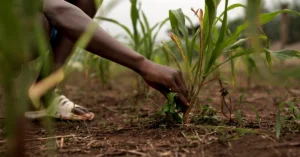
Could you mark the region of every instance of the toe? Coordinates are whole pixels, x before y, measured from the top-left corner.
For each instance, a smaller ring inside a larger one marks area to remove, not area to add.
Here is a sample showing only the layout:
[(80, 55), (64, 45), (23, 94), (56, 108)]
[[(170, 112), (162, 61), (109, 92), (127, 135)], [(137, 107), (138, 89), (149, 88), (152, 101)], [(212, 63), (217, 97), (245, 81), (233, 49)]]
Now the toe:
[(72, 113), (80, 117), (82, 118), (80, 119), (91, 120), (94, 118), (94, 113), (90, 112), (85, 108), (81, 107), (75, 107), (74, 109), (73, 107)]

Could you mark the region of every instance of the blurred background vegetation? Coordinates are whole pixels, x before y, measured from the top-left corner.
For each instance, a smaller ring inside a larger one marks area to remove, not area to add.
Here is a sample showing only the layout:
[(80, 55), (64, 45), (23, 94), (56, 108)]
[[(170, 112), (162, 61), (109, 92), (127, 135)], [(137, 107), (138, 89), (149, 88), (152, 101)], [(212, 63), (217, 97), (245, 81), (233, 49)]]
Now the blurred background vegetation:
[[(175, 44), (168, 39), (168, 34), (171, 30), (165, 28), (170, 28), (166, 16), (164, 20), (153, 24), (153, 18), (148, 19), (148, 17), (142, 9), (144, 6), (142, 1), (137, 1), (134, 5), (132, 0), (130, 3), (130, 9), (123, 9), (128, 11), (126, 16), (130, 22), (121, 23), (117, 20), (122, 16), (113, 14), (115, 9), (125, 6), (124, 2), (114, 0), (112, 1), (104, 1), (103, 5), (99, 10), (95, 20), (106, 29), (110, 32), (117, 27), (117, 31), (112, 33), (118, 39), (122, 41), (149, 59), (161, 64), (170, 65), (170, 56), (163, 50), (161, 42), (163, 40), (175, 53), (176, 57), (180, 57), (180, 53), (177, 53)], [(289, 49), (300, 50), (300, 31), (299, 27), (300, 23), (300, 17), (294, 14), (282, 13), (286, 15), (277, 16), (271, 21), (262, 27), (264, 32), (271, 42), (271, 50), (277, 50), (286, 48)], [(104, 84), (109, 83), (108, 79), (114, 75), (114, 74), (108, 71), (119, 71), (123, 69), (111, 62), (91, 54), (87, 54), (81, 50), (73, 56), (71, 60), (74, 64), (69, 64), (70, 66), (74, 66), (75, 70), (85, 71), (87, 76), (98, 77)], [(300, 11), (300, 3), (296, 1), (278, 1), (271, 2), (273, 7), (263, 5), (262, 10), (265, 13), (283, 9), (282, 7), (285, 6), (284, 9), (290, 9), (296, 11)], [(232, 14), (229, 14), (229, 18), (228, 29), (232, 32), (240, 25), (246, 21), (244, 16), (235, 16), (235, 18), (230, 18)], [(187, 13), (188, 26), (191, 33), (199, 28), (195, 21), (196, 18)], [(283, 21), (286, 24), (287, 28), (281, 31)], [(287, 41), (281, 41), (287, 37), (282, 37), (282, 32), (288, 36)], [(134, 17), (132, 10), (138, 12), (139, 16)], [(248, 68), (250, 71), (256, 68)], [(119, 35), (115, 33), (119, 31)], [(245, 3), (245, 0), (240, 2)], [(126, 15), (122, 15), (123, 18)], [(241, 39), (244, 36), (240, 36)]]
[[(51, 56), (47, 50), (47, 41), (38, 20), (38, 13), (41, 9), (41, 5), (38, 0), (18, 1), (20, 6), (17, 12), (13, 0), (6, 0), (1, 2), (0, 9), (0, 17), (1, 21), (0, 28), (0, 61), (2, 65), (0, 69), (0, 81), (3, 94), (4, 104), (7, 107), (5, 112), (6, 116), (7, 136), (11, 142), (11, 151), (15, 150), (19, 150), (20, 156), (22, 156), (24, 133), (23, 131), (25, 126), (23, 115), (30, 103), (30, 99), (27, 92), (30, 87), (37, 76), (38, 72), (48, 71), (52, 63)], [(175, 63), (171, 63), (172, 57), (178, 58), (179, 64), (184, 64), (180, 58), (180, 53), (177, 49), (176, 44), (172, 42), (169, 38), (164, 39), (166, 44), (175, 55), (171, 57), (163, 48), (160, 36), (168, 36), (163, 27), (170, 29), (170, 23), (168, 17), (163, 17), (163, 20), (153, 24), (148, 19), (150, 15), (146, 14), (142, 9), (143, 1), (130, 0), (130, 12), (127, 13), (130, 19), (125, 19), (132, 24), (128, 26), (112, 18), (106, 16), (117, 7), (120, 2), (119, 0), (107, 1), (107, 3), (97, 0), (96, 2), (103, 5), (99, 8), (98, 13), (94, 19), (101, 25), (104, 21), (109, 22), (123, 29), (127, 34), (121, 33), (115, 36), (115, 37), (146, 57), (154, 62), (175, 67)], [(263, 26), (263, 31), (271, 41), (271, 49), (276, 50), (288, 48), (298, 51), (300, 50), (300, 17), (293, 14), (282, 13), (269, 23)], [(110, 84), (111, 78), (125, 70), (124, 69), (109, 61), (87, 52), (79, 47), (71, 57), (70, 60), (66, 65), (69, 71), (77, 71), (84, 72), (87, 77), (97, 77), (105, 85)], [(286, 3), (278, 1), (272, 9), (264, 8), (262, 9), (264, 13), (286, 8), (300, 12), (300, 3), (295, 0), (293, 3)], [(249, 76), (249, 80), (253, 73), (259, 69), (255, 62), (255, 57), (248, 55), (241, 61), (246, 64), (245, 68)], [(300, 77), (299, 68), (293, 62), (294, 66), (288, 70), (274, 72), (286, 77)], [(240, 17), (229, 21), (228, 28), (233, 33), (239, 25), (245, 23), (245, 17)], [(185, 16), (190, 34), (200, 27), (191, 20), (191, 16)], [(138, 92), (147, 92), (146, 86), (142, 86), (142, 80), (138, 77), (135, 82)], [(32, 56), (41, 56), (33, 61), (28, 63)], [(214, 75), (219, 75), (225, 69), (222, 69)], [(196, 45), (196, 49), (200, 49), (200, 45)], [(192, 57), (199, 57), (195, 53)], [(242, 34), (239, 38), (243, 38)], [(299, 64), (299, 60), (295, 63)]]

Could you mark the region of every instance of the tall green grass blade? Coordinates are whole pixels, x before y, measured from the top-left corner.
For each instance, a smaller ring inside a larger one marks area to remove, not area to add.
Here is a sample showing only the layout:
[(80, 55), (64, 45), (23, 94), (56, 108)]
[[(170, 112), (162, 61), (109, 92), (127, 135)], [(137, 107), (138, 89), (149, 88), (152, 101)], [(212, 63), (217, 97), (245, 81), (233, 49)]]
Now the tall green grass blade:
[[(28, 101), (28, 90), (36, 78), (41, 66), (40, 57), (35, 61), (28, 63), (29, 61), (34, 59), (33, 56), (37, 56), (46, 53), (45, 48), (45, 43), (42, 32), (40, 32), (40, 22), (38, 18), (38, 13), (42, 6), (41, 1), (34, 0), (28, 1), (8, 1), (10, 0), (1, 2), (0, 9), (0, 17), (1, 21), (0, 28), (0, 61), (2, 65), (0, 69), (0, 82), (3, 95), (3, 106), (6, 110), (5, 111), (4, 128), (5, 126), (5, 137), (8, 139), (6, 156), (25, 156), (25, 140), (24, 142), (25, 134), (24, 129), (26, 129), (24, 116), (24, 112), (28, 109), (29, 102)], [(43, 44), (37, 46), (38, 43)]]
[[(200, 28), (198, 29), (197, 30), (192, 39), (190, 43), (190, 50), (188, 51), (193, 52), (195, 50), (195, 46), (197, 39), (198, 38), (199, 38), (200, 33), (201, 29)], [(191, 57), (192, 59), (192, 56)]]
[(247, 42), (249, 38), (242, 38), (244, 39), (240, 39), (231, 45), (225, 48), (224, 51), (225, 52), (233, 50), (243, 45)]
[(236, 58), (239, 57), (251, 54), (252, 54), (256, 51), (255, 50), (251, 48), (244, 51), (240, 52), (239, 52), (231, 56), (227, 59), (221, 63), (216, 65), (217, 66), (212, 67), (210, 71), (204, 74), (204, 76), (207, 76), (222, 65), (228, 62), (228, 61), (232, 61), (231, 60)]
[[(247, 9), (246, 8), (246, 6), (242, 4), (238, 3), (230, 5), (227, 9), (227, 12), (240, 7), (243, 8)], [(221, 17), (224, 16), (225, 12), (225, 9), (216, 19), (214, 23), (215, 26), (217, 22), (222, 22), (222, 21)]]
[(153, 50), (154, 44), (152, 38), (152, 33), (154, 29), (158, 26), (158, 24), (154, 25), (151, 29), (147, 18), (147, 17), (143, 11), (142, 12), (143, 22), (140, 22), (141, 27), (143, 24), (146, 28), (147, 33), (146, 34), (145, 33), (143, 38), (147, 39), (145, 43), (145, 46), (147, 49), (145, 53), (146, 53), (146, 58), (150, 59), (152, 58), (150, 58), (153, 52)]
[[(234, 64), (234, 59), (232, 59), (230, 60), (231, 64), (231, 70), (232, 80), (232, 84), (235, 90), (235, 67), (234, 69), (235, 65), (234, 67), (235, 62)], [(232, 57), (232, 52), (230, 52), (230, 57)]]
[(132, 40), (134, 40), (134, 36), (128, 27), (124, 25), (113, 19), (104, 17), (96, 17), (96, 19), (97, 19), (113, 23), (119, 26), (129, 35)]
[[(269, 22), (275, 18), (278, 14), (286, 12), (288, 13), (292, 13), (297, 15), (300, 16), (300, 13), (292, 10), (286, 9), (282, 10), (280, 10), (270, 13), (268, 13), (260, 15), (259, 22), (260, 20), (260, 25), (263, 25)], [(250, 24), (246, 23), (244, 24), (243, 24), (237, 27), (237, 29), (234, 34), (237, 35), (238, 35), (244, 30), (248, 27), (248, 25)]]
[[(74, 54), (78, 49), (78, 47), (84, 49), (86, 48), (92, 38), (93, 35), (95, 31), (98, 26), (96, 23), (91, 23), (86, 30), (80, 37), (75, 44), (75, 45), (72, 50), (71, 53), (72, 54)], [(64, 68), (64, 72), (67, 76), (72, 70), (69, 65), (70, 61), (72, 55), (71, 54), (65, 63)]]
[(138, 44), (139, 40), (138, 29), (137, 30), (138, 25), (139, 15), (139, 11), (137, 7), (137, 0), (131, 0), (131, 18), (133, 29), (134, 40), (135, 46), (135, 50), (137, 50), (139, 46)]
[(292, 10), (286, 9), (282, 10), (279, 10), (274, 12), (263, 14), (260, 18), (260, 20), (262, 25), (267, 23), (269, 22), (273, 19), (279, 14), (282, 13), (292, 13), (297, 15), (300, 16), (300, 13)]
[(148, 19), (145, 13), (143, 11), (141, 12), (142, 14), (143, 20), (148, 31), (149, 29), (150, 31), (150, 26), (148, 20)]
[(159, 26), (156, 32), (153, 37), (153, 42), (154, 44), (156, 39), (158, 35), (158, 34), (162, 28), (169, 20), (169, 18), (164, 19), (161, 23), (160, 21)]
[[(41, 59), (41, 61), (40, 61), (42, 65), (40, 73), (41, 76), (44, 77), (48, 75), (52, 72), (53, 63), (53, 57), (49, 50), (49, 49), (46, 42), (46, 36), (40, 24), (39, 25), (39, 21), (36, 21), (35, 24), (34, 34), (36, 39), (37, 45), (38, 53)], [(37, 107), (36, 105), (35, 107)]]
[(220, 31), (218, 40), (216, 44), (217, 46), (222, 42), (226, 35), (227, 25), (227, 21), (228, 17), (227, 12), (228, 14), (227, 6), (228, 8), (228, 0), (225, 0), (225, 4), (224, 17), (222, 21), (223, 21), (222, 24), (221, 29)]
[(206, 34), (205, 42), (208, 43), (209, 38), (211, 37), (210, 35), (212, 31), (214, 20), (215, 22), (216, 14), (216, 5), (215, 0), (205, 0), (205, 3), (206, 7), (205, 5), (206, 10), (205, 8), (204, 21), (204, 31)]
[[(137, 44), (145, 44), (144, 47), (148, 48), (149, 44), (148, 46), (149, 42), (147, 42), (148, 40), (148, 36), (146, 35), (147, 33), (147, 31), (144, 24), (140, 19), (139, 21), (143, 36), (142, 40)], [(141, 49), (137, 49), (135, 50), (139, 52), (140, 50)]]
[[(198, 80), (198, 77), (202, 77), (200, 73), (202, 72), (201, 69), (202, 71), (203, 61), (203, 51), (201, 47), (202, 46), (204, 45), (200, 43), (199, 45), (199, 49), (198, 52), (199, 56), (198, 56), (199, 58), (194, 66), (193, 68), (192, 66), (192, 72), (196, 71), (195, 72), (195, 74), (193, 80), (194, 78), (193, 82), (193, 85), (195, 85), (197, 80)], [(201, 39), (199, 39), (200, 42), (204, 42), (200, 40), (202, 40), (204, 39), (200, 36), (203, 35), (203, 32), (201, 32), (201, 25), (200, 27), (195, 34), (192, 39), (191, 44), (191, 50), (189, 51), (193, 52), (196, 46), (195, 45), (196, 40), (199, 36), (199, 34)]]
[(215, 49), (213, 50), (212, 55), (209, 62), (207, 66), (209, 66), (206, 68), (208, 68), (207, 70), (211, 67), (222, 52), (224, 48), (224, 45), (221, 45), (221, 41), (222, 43), (225, 37), (226, 37), (227, 25), (227, 20), (228, 16), (227, 14), (228, 0), (225, 1), (225, 6), (224, 17), (222, 21), (222, 25), (219, 35), (216, 45)]
[[(153, 36), (152, 38), (152, 34), (156, 29), (159, 25), (159, 23), (155, 24), (153, 27), (152, 26), (150, 30), (147, 30), (147, 33), (145, 27), (143, 23), (140, 24), (142, 28), (141, 28), (143, 32), (143, 28), (145, 33), (142, 35), (145, 35), (141, 38), (140, 43), (141, 45), (145, 40), (149, 39), (150, 40), (151, 38), (152, 48), (155, 41), (155, 37), (157, 36)], [(161, 29), (157, 30), (157, 33), (159, 33), (159, 30)]]
[[(98, 2), (96, 3), (96, 7), (100, 7), (98, 9), (98, 15), (102, 16), (106, 16), (108, 14), (113, 10), (114, 10), (115, 7), (123, 1), (117, 0), (108, 0), (110, 1), (105, 1), (109, 3), (104, 6), (102, 5), (103, 3), (100, 4), (100, 6)], [(95, 0), (98, 1), (100, 0)], [(96, 19), (98, 18), (93, 18)], [(105, 0), (101, 0), (103, 1)]]
[[(233, 44), (239, 37), (242, 32), (247, 28), (248, 28), (249, 24), (250, 23), (245, 23), (243, 24), (238, 26), (235, 32), (229, 37), (221, 43), (221, 47), (222, 47)], [(260, 15), (259, 22), (260, 20), (260, 25), (263, 25), (269, 22), (273, 19), (279, 14), (283, 12), (293, 13), (299, 15), (300, 17), (300, 13), (290, 10), (286, 9), (284, 10), (280, 10), (275, 12), (269, 13), (264, 14)]]
[(163, 42), (162, 42), (165, 52), (170, 55), (173, 60), (176, 64), (179, 70), (182, 71), (182, 70), (179, 63), (176, 58), (174, 54), (168, 46)]
[(212, 36), (213, 24), (215, 20), (216, 16), (216, 1), (214, 0), (205, 0), (205, 11), (203, 25), (204, 23), (204, 42), (203, 40), (205, 46), (204, 48), (205, 52), (204, 57), (205, 55), (205, 63), (204, 72), (207, 72), (209, 69), (209, 63), (211, 59), (212, 55), (212, 51), (213, 47), (212, 42)]

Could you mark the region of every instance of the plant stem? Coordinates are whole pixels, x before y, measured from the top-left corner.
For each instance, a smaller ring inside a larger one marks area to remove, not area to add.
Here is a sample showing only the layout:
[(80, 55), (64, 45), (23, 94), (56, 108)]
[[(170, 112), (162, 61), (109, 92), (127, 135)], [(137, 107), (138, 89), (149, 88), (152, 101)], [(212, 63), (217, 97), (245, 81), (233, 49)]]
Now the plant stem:
[[(196, 93), (194, 93), (194, 95), (192, 97), (190, 102), (188, 103), (189, 107), (185, 113), (184, 112), (183, 121), (185, 123), (189, 123), (189, 114), (193, 108), (196, 100), (197, 99), (197, 95), (198, 95), (202, 86), (199, 86)], [(205, 79), (206, 78), (203, 78), (200, 83), (200, 84), (204, 84), (203, 83)]]
[(218, 80), (219, 81), (221, 79), (217, 78), (215, 78), (213, 79), (208, 81), (202, 84), (202, 86), (204, 86), (213, 81)]

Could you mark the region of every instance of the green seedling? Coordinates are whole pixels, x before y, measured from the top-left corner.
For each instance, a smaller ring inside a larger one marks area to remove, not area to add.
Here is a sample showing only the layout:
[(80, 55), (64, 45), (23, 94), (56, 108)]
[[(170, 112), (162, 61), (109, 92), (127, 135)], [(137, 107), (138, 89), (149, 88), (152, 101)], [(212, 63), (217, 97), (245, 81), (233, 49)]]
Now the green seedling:
[(251, 106), (253, 110), (254, 111), (256, 116), (256, 120), (259, 126), (260, 126), (261, 122), (261, 118), (262, 119), (257, 110), (254, 106)]
[(182, 123), (182, 117), (178, 112), (183, 110), (182, 106), (177, 104), (175, 100), (176, 100), (176, 93), (172, 93), (172, 92), (167, 95), (168, 102), (167, 103), (163, 105), (162, 110), (162, 112), (166, 114), (166, 119), (168, 120), (172, 120), (170, 121), (174, 120), (177, 123)]
[(209, 117), (213, 117), (216, 116), (217, 112), (214, 108), (208, 105), (204, 105), (202, 109), (202, 111), (200, 115), (203, 117), (207, 117), (205, 116)]
[(200, 114), (194, 117), (192, 121), (195, 123), (206, 124), (211, 125), (215, 125), (219, 123), (219, 119), (217, 115), (217, 111), (211, 106), (206, 104), (207, 105), (204, 105), (201, 109), (201, 110)]
[(244, 116), (243, 112), (241, 110), (241, 106), (243, 98), (243, 94), (240, 94), (239, 100), (237, 106), (238, 108), (235, 113), (235, 118), (239, 125), (242, 125), (243, 124)]
[(235, 113), (235, 118), (238, 124), (241, 125), (243, 124), (244, 116), (242, 111), (241, 110), (237, 110)]
[(286, 103), (282, 102), (278, 105), (278, 109), (276, 117), (275, 130), (277, 139), (279, 139), (281, 135), (281, 132), (282, 128), (285, 123), (286, 117), (280, 113), (282, 113), (282, 110), (285, 104)]
[[(296, 121), (299, 121), (300, 115), (299, 107), (294, 104), (296, 103), (292, 102), (281, 102), (278, 106), (278, 111), (277, 111), (275, 127), (276, 137), (279, 139), (281, 135), (282, 129), (285, 128), (289, 128), (289, 125), (287, 124), (292, 124)], [(286, 106), (289, 108), (284, 108)]]
[(296, 106), (294, 102), (287, 102), (288, 106), (289, 106), (288, 111), (288, 115), (290, 120), (300, 120), (300, 110), (298, 106)]

